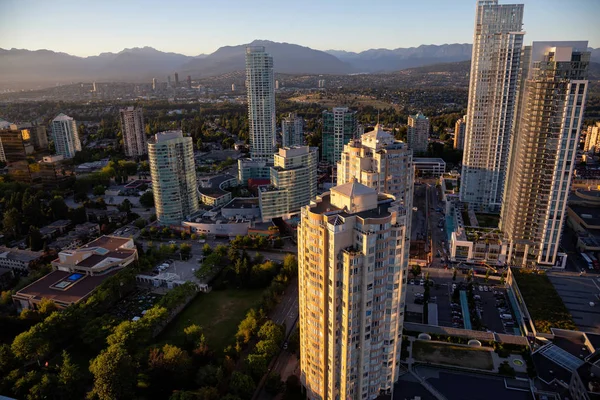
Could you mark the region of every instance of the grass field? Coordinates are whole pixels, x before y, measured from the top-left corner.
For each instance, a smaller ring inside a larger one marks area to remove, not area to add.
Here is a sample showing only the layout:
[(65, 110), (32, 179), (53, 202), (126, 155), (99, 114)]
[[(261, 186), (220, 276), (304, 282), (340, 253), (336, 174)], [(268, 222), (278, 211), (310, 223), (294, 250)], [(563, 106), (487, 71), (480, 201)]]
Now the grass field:
[(207, 294), (201, 293), (172, 321), (159, 338), (162, 343), (170, 343), (181, 346), (184, 339), (184, 329), (191, 324), (197, 324), (203, 328), (209, 347), (218, 352), (228, 345), (236, 343), (234, 338), (239, 323), (245, 316), (247, 311), (259, 302), (262, 294), (262, 290), (216, 290)]
[(545, 274), (536, 274), (513, 269), (514, 276), (524, 301), (534, 323), (536, 329), (542, 332), (550, 333), (550, 328), (555, 328), (577, 330), (575, 323), (570, 313), (564, 304), (562, 299), (549, 279)]
[(493, 371), (493, 364), (491, 352), (487, 349), (455, 345), (436, 342), (418, 340), (413, 343), (412, 356), (417, 361), (479, 369)]

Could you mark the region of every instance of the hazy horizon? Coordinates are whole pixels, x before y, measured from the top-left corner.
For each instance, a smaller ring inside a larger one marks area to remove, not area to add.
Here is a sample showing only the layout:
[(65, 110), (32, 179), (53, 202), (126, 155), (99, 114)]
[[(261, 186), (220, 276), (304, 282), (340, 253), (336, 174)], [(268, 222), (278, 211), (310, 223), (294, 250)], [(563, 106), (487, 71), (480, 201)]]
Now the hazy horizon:
[[(335, 0), (324, 3), (314, 0), (285, 4), (272, 0), (261, 1), (260, 5), (239, 0), (215, 3), (206, 1), (176, 0), (169, 2), (149, 0), (141, 7), (134, 1), (107, 0), (93, 3), (70, 0), (51, 2), (36, 0), (2, 0), (0, 6), (0, 49), (50, 50), (85, 57), (109, 52), (116, 53), (126, 48), (151, 47), (161, 51), (194, 56), (211, 53), (221, 47), (249, 43), (256, 39), (296, 44), (319, 50), (342, 50), (354, 52), (380, 48), (388, 49), (472, 42), (475, 7), (475, 0), (422, 0), (418, 3), (387, 0), (366, 4), (359, 0)], [(524, 29), (526, 42), (546, 40), (588, 40), (590, 48), (600, 47), (600, 32), (597, 28), (596, 18), (600, 13), (600, 2), (596, 0), (523, 0), (525, 1), (500, 1), (500, 3), (525, 3)], [(11, 21), (26, 23), (27, 29), (17, 29)]]

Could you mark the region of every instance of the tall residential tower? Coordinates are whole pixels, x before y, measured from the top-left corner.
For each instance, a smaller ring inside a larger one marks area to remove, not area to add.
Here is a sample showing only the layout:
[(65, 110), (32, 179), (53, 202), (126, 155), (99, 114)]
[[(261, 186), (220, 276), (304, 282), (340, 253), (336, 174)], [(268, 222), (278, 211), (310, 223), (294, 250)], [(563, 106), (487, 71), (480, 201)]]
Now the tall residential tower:
[(529, 63), (523, 67), (523, 92), (517, 115), (515, 137), (511, 147), (510, 164), (501, 218), (501, 226), (509, 242), (508, 262), (516, 264), (553, 266), (558, 262), (558, 251), (563, 228), (567, 215), (566, 209), (583, 119), (588, 82), (587, 71), (590, 59), (586, 41), (574, 42), (535, 42), (525, 50), (525, 58)]
[(430, 123), (428, 118), (419, 112), (415, 115), (409, 115), (408, 120), (407, 138), (409, 148), (416, 153), (424, 153), (427, 151), (429, 139)]
[(510, 137), (513, 124), (515, 106), (518, 89), (518, 75), (520, 67), (524, 32), (522, 32), (523, 4), (499, 5), (497, 0), (479, 0), (477, 5), (468, 102), (460, 193), (461, 201), (469, 203), (470, 209), (492, 212), (499, 212), (501, 206), (510, 145)]
[(157, 219), (160, 225), (166, 226), (180, 223), (184, 219), (199, 210), (199, 203), (192, 137), (184, 137), (181, 131), (168, 131), (156, 134), (148, 143), (148, 152)]
[(287, 117), (282, 119), (282, 146), (287, 147), (297, 145), (304, 145), (304, 137), (303, 132), (304, 120), (300, 117), (299, 117), (294, 113), (290, 113)]
[(326, 110), (322, 114), (323, 121), (322, 140), (322, 161), (335, 165), (340, 159), (344, 146), (357, 137), (358, 127), (357, 123), (356, 112), (352, 111), (345, 107), (335, 107), (331, 112)]
[(249, 46), (246, 50), (246, 83), (249, 123), (250, 153), (253, 160), (272, 160), (276, 142), (275, 141), (276, 124), (274, 82), (273, 59), (269, 54), (265, 52), (265, 47), (261, 46)]
[(409, 254), (404, 240), (411, 234), (407, 230), (407, 219), (410, 215), (391, 195), (380, 194), (374, 189), (354, 181), (333, 188), (308, 206), (303, 208), (298, 229), (300, 358), (301, 380), (309, 399), (374, 399), (381, 394), (391, 392), (399, 375), (405, 292), (403, 288)]
[(126, 156), (131, 157), (139, 157), (147, 153), (147, 144), (143, 114), (143, 112), (141, 108), (128, 107), (120, 110), (120, 118), (124, 147)]
[(51, 130), (55, 148), (55, 152), (57, 155), (61, 155), (65, 158), (73, 158), (76, 152), (81, 150), (81, 145), (76, 121), (73, 118), (61, 113), (51, 122)]

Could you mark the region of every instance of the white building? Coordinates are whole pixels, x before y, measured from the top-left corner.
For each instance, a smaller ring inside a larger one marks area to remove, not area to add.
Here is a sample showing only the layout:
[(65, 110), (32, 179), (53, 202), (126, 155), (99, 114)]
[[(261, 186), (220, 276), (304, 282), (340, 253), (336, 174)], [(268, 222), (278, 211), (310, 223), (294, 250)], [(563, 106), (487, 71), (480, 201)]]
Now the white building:
[(510, 243), (508, 258), (510, 262), (522, 265), (563, 266), (564, 256), (558, 252), (563, 229), (567, 214), (566, 209), (584, 115), (588, 83), (587, 76), (590, 54), (587, 50), (587, 41), (568, 42), (535, 42), (525, 50), (525, 58), (529, 63), (523, 66), (523, 89), (515, 127), (515, 137), (511, 146), (510, 163), (501, 217), (501, 227)]
[(282, 147), (274, 157), (274, 167), (270, 167), (270, 177), (271, 185), (259, 187), (259, 200), (263, 222), (267, 222), (277, 217), (288, 218), (292, 215), (300, 212), (301, 207), (308, 205), (310, 201), (315, 199), (317, 194), (317, 178), (318, 148), (305, 146)]
[(294, 113), (290, 113), (287, 117), (282, 119), (282, 146), (287, 147), (304, 144), (304, 131), (303, 133), (304, 122), (303, 118), (299, 117)]
[(149, 161), (152, 180), (152, 187), (155, 203), (157, 219), (160, 225), (174, 225), (178, 224), (187, 217), (198, 210), (199, 204), (193, 148), (193, 142), (191, 137), (184, 137), (182, 131), (169, 131), (156, 134), (148, 143)]
[(438, 177), (444, 174), (446, 170), (446, 164), (444, 160), (440, 158), (426, 158), (414, 157), (413, 162), (415, 169), (418, 175), (425, 176), (431, 176)]
[(73, 158), (76, 152), (81, 150), (81, 145), (77, 127), (77, 123), (73, 118), (61, 113), (51, 122), (52, 137), (54, 142), (55, 152), (57, 155), (61, 155), (65, 158)]
[(270, 160), (273, 158), (273, 154), (276, 142), (276, 125), (274, 85), (273, 59), (265, 50), (264, 46), (249, 46), (246, 50), (246, 83), (248, 107), (249, 125), (250, 150), (251, 158), (256, 160), (261, 159)]
[(407, 214), (391, 195), (379, 194), (375, 190), (357, 182), (351, 182), (333, 188), (308, 206), (302, 208), (301, 222), (298, 229), (300, 360), (300, 376), (308, 399), (374, 399), (383, 393), (391, 393), (399, 375), (405, 300), (404, 281), (407, 273), (408, 253), (404, 238), (411, 236), (407, 229)]
[(341, 161), (337, 163), (337, 180), (338, 186), (355, 180), (382, 193), (392, 194), (408, 210), (412, 210), (414, 172), (412, 152), (404, 142), (398, 141), (389, 133), (382, 130), (380, 126), (376, 125), (374, 130), (363, 134), (360, 139), (355, 140), (344, 146), (344, 150), (341, 156)]
[(590, 151), (596, 153), (600, 150), (600, 122), (596, 122), (595, 125), (588, 126), (585, 138), (584, 151), (586, 152)]
[(471, 209), (489, 212), (499, 212), (501, 206), (509, 154), (510, 140), (518, 89), (518, 77), (520, 66), (524, 32), (522, 32), (523, 4), (499, 5), (497, 0), (479, 0), (477, 5), (470, 77), (469, 97), (468, 102), (460, 194), (461, 201), (469, 203)]
[(427, 151), (429, 140), (430, 124), (429, 119), (419, 112), (415, 115), (410, 115), (408, 118), (408, 123), (407, 138), (409, 148), (415, 153), (424, 153)]
[(141, 108), (128, 107), (120, 110), (120, 118), (124, 147), (126, 156), (131, 157), (140, 157), (145, 154), (147, 154), (147, 142), (146, 138), (143, 111)]

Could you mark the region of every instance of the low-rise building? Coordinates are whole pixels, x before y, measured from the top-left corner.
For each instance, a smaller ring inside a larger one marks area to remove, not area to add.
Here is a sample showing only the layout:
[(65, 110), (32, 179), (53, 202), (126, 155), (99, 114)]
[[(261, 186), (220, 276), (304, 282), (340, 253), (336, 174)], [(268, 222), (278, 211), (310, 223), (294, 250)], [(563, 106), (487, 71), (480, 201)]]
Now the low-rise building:
[(37, 252), (0, 246), (0, 267), (9, 268), (17, 275), (22, 276), (28, 275), (30, 269), (42, 260), (43, 256), (43, 252)]
[(444, 160), (440, 158), (424, 158), (414, 157), (413, 162), (417, 175), (426, 176), (438, 177), (444, 174), (446, 170), (446, 164)]
[(238, 182), (237, 178), (227, 174), (223, 174), (209, 178), (206, 178), (200, 181), (200, 185), (198, 191), (200, 195), (200, 199), (203, 204), (215, 207), (223, 206), (232, 200), (232, 193), (225, 190), (226, 188), (237, 186)]
[(259, 202), (259, 198), (235, 198), (221, 208), (221, 213), (224, 218), (233, 219), (239, 219), (260, 220), (261, 214)]
[(77, 249), (61, 251), (57, 259), (52, 262), (54, 271), (13, 294), (13, 299), (18, 309), (35, 309), (44, 298), (51, 300), (61, 308), (65, 308), (88, 298), (102, 282), (115, 274), (120, 270), (132, 264), (138, 259), (137, 249), (132, 239), (109, 236), (103, 236)]

